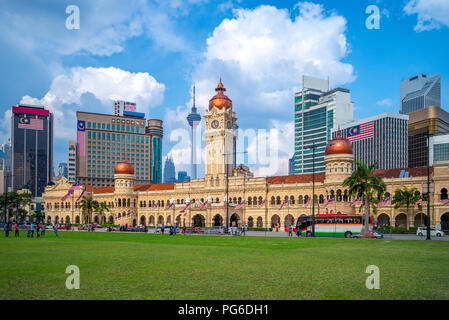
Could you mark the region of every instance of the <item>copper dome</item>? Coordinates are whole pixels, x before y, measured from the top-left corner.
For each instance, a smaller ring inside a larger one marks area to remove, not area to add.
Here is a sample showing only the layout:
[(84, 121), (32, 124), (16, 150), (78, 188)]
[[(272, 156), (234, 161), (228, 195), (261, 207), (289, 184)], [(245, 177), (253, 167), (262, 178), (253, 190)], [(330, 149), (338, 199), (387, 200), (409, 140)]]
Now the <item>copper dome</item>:
[(128, 162), (125, 160), (123, 160), (118, 163), (115, 168), (115, 174), (134, 174), (134, 169), (132, 165)]
[(209, 104), (209, 110), (210, 110), (214, 107), (215, 107), (222, 110), (224, 106), (227, 110), (232, 108), (232, 100), (224, 94), (224, 90), (225, 92), (226, 90), (223, 85), (220, 77), (220, 82), (215, 90), (217, 93), (215, 96), (210, 99)]
[(330, 141), (329, 142), (326, 147), (325, 151), (325, 155), (342, 154), (353, 154), (353, 150), (352, 145), (348, 139), (344, 138), (341, 137), (339, 133), (338, 132), (338, 136), (334, 139)]

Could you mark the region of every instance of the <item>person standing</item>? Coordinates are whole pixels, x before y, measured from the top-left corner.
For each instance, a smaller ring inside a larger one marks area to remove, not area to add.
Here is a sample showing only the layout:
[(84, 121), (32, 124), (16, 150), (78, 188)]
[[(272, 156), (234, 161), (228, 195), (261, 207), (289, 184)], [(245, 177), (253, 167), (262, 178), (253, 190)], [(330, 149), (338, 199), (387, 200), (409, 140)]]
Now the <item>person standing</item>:
[(161, 229), (161, 233), (164, 234), (164, 228), (165, 228), (164, 224), (162, 224)]
[(39, 230), (40, 232), (40, 225), (38, 222), (36, 225), (36, 236), (39, 237), (40, 237)]
[(58, 224), (55, 223), (53, 226), (54, 231), (56, 239), (58, 236)]
[(289, 227), (289, 237), (293, 236), (292, 235), (293, 228), (291, 224)]
[(31, 222), (30, 231), (31, 229), (31, 238), (35, 237), (34, 236), (34, 234), (35, 226), (33, 222)]
[(14, 226), (15, 232), (15, 237), (19, 237), (19, 226), (17, 222), (16, 222)]
[(4, 226), (5, 236), (5, 237), (9, 237), (9, 222), (5, 222)]
[(41, 237), (44, 237), (45, 235), (45, 231), (46, 225), (44, 224), (42, 225), (41, 226)]
[(30, 223), (28, 222), (26, 226), (27, 232), (27, 238), (30, 238), (31, 230)]

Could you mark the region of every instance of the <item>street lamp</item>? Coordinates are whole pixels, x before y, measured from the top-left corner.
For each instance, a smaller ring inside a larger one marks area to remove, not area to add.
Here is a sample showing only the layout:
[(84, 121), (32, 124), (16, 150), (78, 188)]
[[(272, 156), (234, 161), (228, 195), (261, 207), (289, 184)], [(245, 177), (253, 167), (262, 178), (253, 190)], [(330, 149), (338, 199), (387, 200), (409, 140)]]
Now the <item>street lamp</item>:
[(426, 240), (431, 240), (430, 233), (430, 136), (431, 136), (430, 132), (427, 132), (426, 137), (427, 135), (427, 231)]
[(306, 146), (305, 149), (311, 149), (312, 151), (312, 175), (313, 179), (312, 190), (312, 237), (315, 237), (315, 170), (314, 166), (315, 162), (315, 150), (317, 147), (316, 143), (314, 142), (313, 141), (312, 145)]

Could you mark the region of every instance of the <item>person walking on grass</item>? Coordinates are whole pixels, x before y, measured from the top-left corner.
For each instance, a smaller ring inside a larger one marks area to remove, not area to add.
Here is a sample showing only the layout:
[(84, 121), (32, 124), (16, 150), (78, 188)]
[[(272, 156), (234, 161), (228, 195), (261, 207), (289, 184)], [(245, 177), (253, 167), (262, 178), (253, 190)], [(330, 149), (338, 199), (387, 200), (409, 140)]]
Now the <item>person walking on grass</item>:
[(35, 226), (33, 222), (31, 222), (30, 231), (31, 229), (31, 238), (35, 237), (34, 236), (34, 234)]
[(5, 222), (4, 226), (5, 236), (5, 237), (9, 237), (9, 222)]
[(19, 237), (19, 226), (17, 222), (16, 222), (14, 226), (15, 232), (15, 237)]
[(39, 230), (40, 232), (40, 225), (38, 222), (36, 225), (36, 236), (39, 237), (40, 237)]
[(45, 231), (46, 225), (44, 224), (45, 225), (41, 225), (41, 237), (44, 237), (45, 235)]
[(165, 228), (164, 224), (162, 224), (161, 229), (161, 233), (164, 234), (164, 228)]
[(55, 223), (53, 226), (54, 232), (56, 239), (58, 236), (58, 224)]
[(289, 227), (289, 237), (292, 237), (292, 234), (293, 228), (291, 224)]
[(31, 227), (29, 222), (28, 221), (26, 225), (27, 233), (27, 238), (30, 238), (31, 231)]

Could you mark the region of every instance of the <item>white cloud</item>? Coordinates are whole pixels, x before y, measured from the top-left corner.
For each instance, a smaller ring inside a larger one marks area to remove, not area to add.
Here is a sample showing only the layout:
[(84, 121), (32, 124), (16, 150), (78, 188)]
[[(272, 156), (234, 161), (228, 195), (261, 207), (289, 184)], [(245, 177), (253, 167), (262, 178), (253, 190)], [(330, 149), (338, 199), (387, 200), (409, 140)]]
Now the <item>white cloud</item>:
[[(54, 129), (55, 145), (62, 144), (64, 149), (54, 149), (64, 155), (67, 139), (76, 139), (76, 111), (82, 111), (111, 114), (112, 109), (112, 102), (117, 99), (137, 102), (137, 111), (144, 112), (148, 115), (149, 109), (162, 103), (165, 87), (148, 73), (133, 73), (113, 67), (105, 68), (95, 68), (91, 67), (85, 68), (75, 67), (54, 78), (48, 91), (42, 98), (37, 98), (26, 95), (22, 99), (20, 103), (46, 106), (54, 115)], [(10, 109), (5, 114), (0, 135), (6, 137), (9, 133)]]
[(393, 105), (393, 101), (391, 100), (392, 99), (387, 98), (377, 101), (377, 105), (382, 106), (391, 106)]
[[(239, 126), (244, 130), (249, 128), (282, 129), (282, 133), (276, 170), (263, 166), (251, 166), (257, 175), (287, 174), (288, 160), (293, 154), (294, 138), (294, 125), (290, 122), (293, 115), (294, 93), (300, 90), (302, 74), (328, 79), (334, 86), (351, 82), (355, 79), (353, 66), (342, 61), (349, 52), (345, 34), (346, 28), (346, 18), (333, 13), (328, 15), (321, 5), (306, 2), (297, 4), (292, 13), (285, 9), (279, 9), (273, 6), (260, 6), (254, 9), (239, 9), (233, 10), (234, 15), (233, 19), (225, 19), (216, 27), (207, 41), (207, 47), (203, 55), (203, 60), (197, 65), (192, 73), (192, 79), (196, 85), (198, 112), (203, 113), (221, 75), (228, 95), (233, 101), (234, 110), (237, 114)], [(186, 106), (178, 108), (177, 112), (166, 117), (171, 126), (185, 126), (185, 117), (191, 105), (191, 100)], [(270, 122), (256, 121), (257, 117), (270, 118), (275, 120)]]
[(445, 0), (410, 0), (403, 9), (409, 15), (418, 14), (418, 20), (414, 30), (418, 32), (424, 31), (428, 31), (434, 29), (440, 29), (442, 25), (449, 27), (449, 1)]

